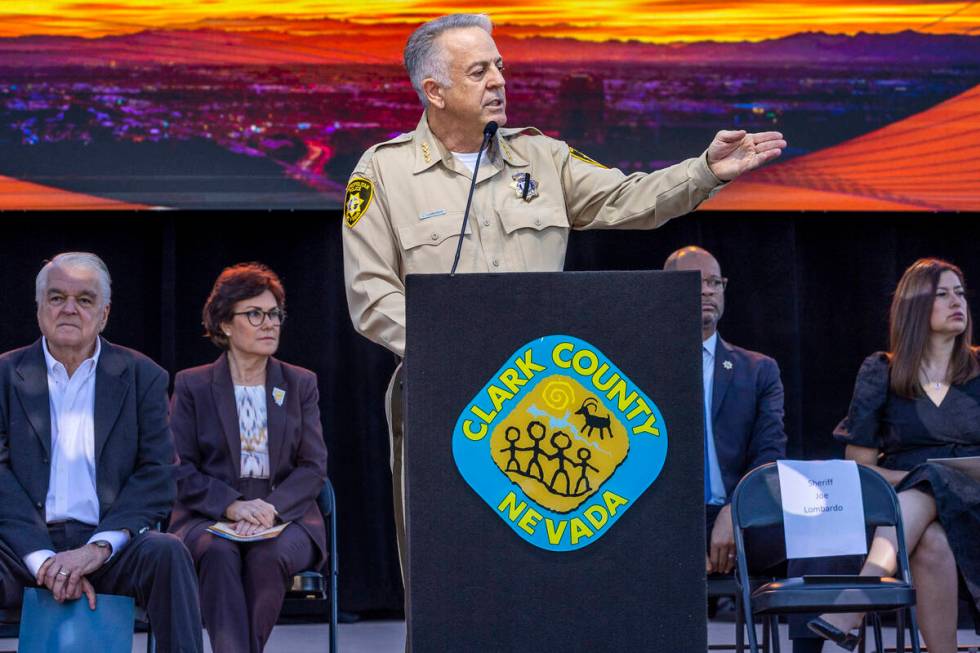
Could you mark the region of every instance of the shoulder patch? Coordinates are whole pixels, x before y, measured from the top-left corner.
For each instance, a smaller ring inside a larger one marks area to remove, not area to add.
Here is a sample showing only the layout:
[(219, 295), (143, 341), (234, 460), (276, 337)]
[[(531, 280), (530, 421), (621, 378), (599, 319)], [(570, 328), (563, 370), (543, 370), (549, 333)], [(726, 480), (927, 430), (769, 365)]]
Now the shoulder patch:
[(345, 223), (349, 228), (353, 228), (367, 210), (373, 198), (374, 190), (372, 182), (364, 178), (356, 177), (351, 179), (347, 187), (344, 202), (344, 219)]
[(590, 165), (605, 169), (608, 169), (608, 167), (596, 161), (582, 152), (570, 146), (569, 147), (569, 152), (570, 156)]

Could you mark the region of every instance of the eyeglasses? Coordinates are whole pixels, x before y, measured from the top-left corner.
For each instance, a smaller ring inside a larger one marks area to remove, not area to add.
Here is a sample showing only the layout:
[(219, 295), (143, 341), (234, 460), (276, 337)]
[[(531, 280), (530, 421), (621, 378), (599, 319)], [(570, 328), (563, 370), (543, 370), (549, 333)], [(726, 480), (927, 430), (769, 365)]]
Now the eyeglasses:
[(725, 289), (727, 285), (728, 279), (724, 277), (712, 276), (710, 277), (702, 278), (702, 287), (706, 286), (710, 290), (717, 292)]
[(283, 324), (286, 318), (285, 311), (277, 307), (267, 311), (263, 311), (259, 309), (252, 309), (245, 311), (233, 313), (234, 316), (243, 315), (247, 317), (248, 323), (254, 327), (260, 327), (264, 322), (266, 317), (270, 320), (271, 324), (278, 326)]

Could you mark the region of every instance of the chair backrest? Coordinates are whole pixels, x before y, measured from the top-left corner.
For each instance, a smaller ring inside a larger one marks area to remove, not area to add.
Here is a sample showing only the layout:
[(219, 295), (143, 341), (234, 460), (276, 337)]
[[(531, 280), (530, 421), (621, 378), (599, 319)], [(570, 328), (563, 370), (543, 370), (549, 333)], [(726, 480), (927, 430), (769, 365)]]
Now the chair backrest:
[(319, 508), (325, 519), (334, 513), (335, 507), (335, 493), (329, 478), (327, 478), (317, 498), (317, 503)]
[[(782, 524), (783, 518), (777, 463), (768, 463), (751, 471), (742, 478), (735, 490), (732, 500), (732, 517), (735, 528), (746, 529)], [(897, 497), (891, 485), (878, 473), (862, 465), (858, 466), (866, 526), (887, 526), (899, 524), (901, 519)]]

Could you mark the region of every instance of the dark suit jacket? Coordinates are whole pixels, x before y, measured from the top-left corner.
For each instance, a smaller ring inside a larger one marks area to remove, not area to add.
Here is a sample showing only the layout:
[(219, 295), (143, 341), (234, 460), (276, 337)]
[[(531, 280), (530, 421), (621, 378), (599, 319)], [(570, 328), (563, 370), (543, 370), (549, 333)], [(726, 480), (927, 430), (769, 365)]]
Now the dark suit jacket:
[(720, 338), (717, 339), (712, 397), (712, 423), (715, 446), (729, 502), (738, 482), (744, 474), (762, 464), (786, 457), (786, 436), (783, 423), (784, 410), (783, 406), (784, 394), (776, 361), (762, 354), (731, 345)]
[[(127, 529), (133, 537), (147, 530), (166, 517), (175, 497), (173, 443), (167, 420), (167, 373), (143, 354), (103, 341), (96, 371), (94, 427), (97, 495), (101, 512), (97, 531)], [(50, 476), (51, 426), (46, 364), (40, 339), (32, 345), (0, 355), (0, 533), (0, 537), (20, 558), (39, 549), (54, 549), (46, 525), (44, 511)]]
[[(180, 460), (177, 476), (177, 497), (169, 530), (188, 542), (201, 524), (226, 519), (223, 512), (234, 501), (244, 497), (239, 491), (241, 445), (237, 407), (227, 354), (222, 354), (214, 363), (181, 371), (176, 375), (174, 392), (171, 402), (171, 423)], [(270, 494), (263, 499), (275, 506), (281, 520), (296, 522), (309, 533), (319, 550), (321, 562), (326, 556), (325, 525), (315, 500), (325, 482), (327, 453), (322, 434), (316, 375), (311, 371), (270, 358), (266, 373), (267, 428), (270, 464)], [(285, 391), (282, 407), (276, 404), (272, 395), (274, 387)]]

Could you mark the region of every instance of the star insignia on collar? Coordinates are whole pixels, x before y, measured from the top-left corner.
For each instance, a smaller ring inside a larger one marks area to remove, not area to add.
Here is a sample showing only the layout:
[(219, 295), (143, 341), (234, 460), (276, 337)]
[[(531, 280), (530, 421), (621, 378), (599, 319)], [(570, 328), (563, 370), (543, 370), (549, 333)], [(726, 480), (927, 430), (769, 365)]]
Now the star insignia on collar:
[(729, 360), (724, 360), (722, 364), (725, 369), (730, 371), (733, 367), (733, 363)]

